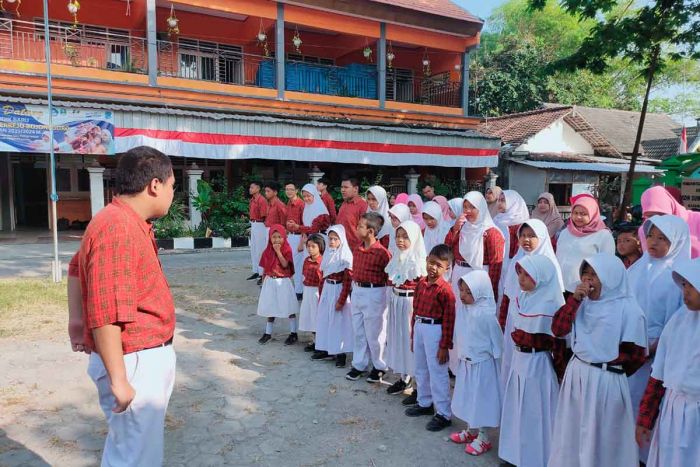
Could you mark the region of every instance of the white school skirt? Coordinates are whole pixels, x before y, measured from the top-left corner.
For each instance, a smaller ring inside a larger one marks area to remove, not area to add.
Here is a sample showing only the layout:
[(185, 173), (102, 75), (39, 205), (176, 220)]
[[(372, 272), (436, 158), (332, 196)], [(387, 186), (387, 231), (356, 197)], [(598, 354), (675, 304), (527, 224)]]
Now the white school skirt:
[[(628, 377), (629, 392), (630, 392), (634, 420), (636, 420), (639, 410), (639, 406), (647, 386), (649, 378), (651, 375), (653, 358), (647, 358), (643, 366), (638, 369), (635, 373)], [(647, 444), (646, 446), (639, 448), (639, 461), (647, 464), (647, 460), (649, 453), (649, 447)], [(700, 467), (700, 462), (698, 464)]]
[(265, 277), (261, 290), (257, 310), (257, 315), (269, 318), (286, 318), (299, 312), (299, 304), (295, 292), (292, 278), (279, 278)]
[[(455, 264), (452, 269), (451, 284), (457, 302), (460, 300), (460, 295), (458, 283), (460, 278), (474, 269), (472, 268), (463, 267)], [(452, 374), (456, 374), (459, 363), (459, 356), (456, 347), (448, 350), (449, 356), (448, 367)], [(453, 343), (455, 340), (455, 336), (453, 333)]]
[(510, 371), (511, 363), (515, 349), (515, 344), (512, 338), (512, 333), (515, 329), (514, 322), (514, 316), (517, 312), (515, 309), (515, 299), (509, 302), (503, 339), (503, 349), (501, 362), (500, 383), (502, 391), (505, 391), (505, 388)]
[(305, 250), (297, 251), (298, 246), (301, 238), (301, 234), (294, 234), (290, 233), (287, 237), (288, 242), (293, 252), (293, 260), (295, 273), (294, 276), (294, 280), (295, 292), (299, 294), (303, 293), (303, 265), (305, 257), (304, 254)]
[(398, 374), (413, 375), (415, 370), (414, 356), (410, 349), (411, 329), (411, 323), (413, 308), (413, 297), (401, 297), (394, 294), (392, 288), (389, 288), (388, 299), (387, 341), (385, 355), (385, 359), (388, 366), (392, 371)]
[(567, 366), (558, 402), (557, 416), (555, 421), (551, 452), (548, 465), (552, 467), (566, 466), (575, 467), (635, 467), (639, 465), (638, 450), (635, 438), (635, 423), (626, 375), (603, 370), (583, 362), (574, 356)]
[(700, 406), (700, 400), (671, 389), (667, 389), (661, 404), (660, 413), (653, 434), (648, 459), (647, 467), (675, 467), (696, 466), (700, 465)]
[(338, 284), (331, 284), (326, 281), (323, 285), (323, 290), (319, 300), (316, 327), (315, 349), (325, 351), (332, 355), (343, 353), (352, 352), (354, 339), (351, 313), (350, 300), (349, 298), (341, 311), (336, 311), (335, 306), (340, 295), (343, 286), (342, 283)]
[(451, 407), (454, 415), (467, 423), (470, 428), (498, 427), (500, 422), (502, 397), (499, 374), (500, 361), (491, 358), (474, 364), (461, 359), (457, 369)]
[(303, 297), (300, 308), (299, 329), (300, 331), (316, 332), (317, 314), (318, 309), (319, 293), (318, 287), (308, 286), (303, 286)]
[(550, 352), (524, 353), (516, 350), (512, 356), (511, 366), (504, 393), (500, 430), (499, 453), (500, 458), (519, 467), (541, 467), (547, 465), (552, 438), (552, 429), (557, 409), (557, 402), (559, 387)]

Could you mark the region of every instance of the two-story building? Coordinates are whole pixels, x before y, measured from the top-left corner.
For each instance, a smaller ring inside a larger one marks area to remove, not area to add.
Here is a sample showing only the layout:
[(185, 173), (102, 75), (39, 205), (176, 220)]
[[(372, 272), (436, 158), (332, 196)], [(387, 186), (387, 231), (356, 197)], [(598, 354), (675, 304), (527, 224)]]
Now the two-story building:
[[(470, 53), (478, 44), (483, 21), (447, 0), (279, 0), (105, 0), (81, 3), (73, 16), (64, 2), (50, 2), (48, 39), (52, 78), (59, 219), (86, 221), (111, 198), (111, 173), (118, 154), (138, 145), (151, 145), (172, 157), (179, 189), (187, 191), (194, 178), (224, 176), (234, 185), (253, 172), (257, 178), (306, 181), (310, 172), (322, 172), (336, 180), (343, 176), (375, 178), (379, 172), (399, 191), (412, 187), (421, 173), (482, 183), (488, 168), (497, 166), (499, 139), (476, 132), (479, 119), (469, 114), (468, 72)], [(48, 134), (46, 41), (41, 2), (6, 3), (0, 22), (0, 231), (25, 226), (47, 227), (49, 218)]]

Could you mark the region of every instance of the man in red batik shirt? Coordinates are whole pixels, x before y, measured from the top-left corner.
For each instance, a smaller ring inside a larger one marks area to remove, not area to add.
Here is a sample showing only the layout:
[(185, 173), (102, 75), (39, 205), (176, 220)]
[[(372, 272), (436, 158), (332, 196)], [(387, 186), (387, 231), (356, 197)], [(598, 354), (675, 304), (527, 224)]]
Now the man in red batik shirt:
[(293, 225), (298, 226), (303, 225), (303, 218), (304, 202), (298, 195), (297, 187), (294, 182), (290, 182), (285, 185), (285, 193), (288, 199), (286, 207), (287, 231), (287, 239), (292, 249), (294, 257), (294, 276), (295, 292), (300, 299), (303, 292), (303, 276), (304, 252), (304, 246), (300, 232), (298, 227), (289, 227)]
[(340, 208), (335, 222), (344, 226), (349, 247), (353, 252), (361, 243), (357, 233), (357, 226), (362, 215), (366, 214), (368, 206), (365, 200), (359, 196), (359, 182), (354, 178), (345, 178), (341, 184), (341, 191), (344, 201)]
[(249, 217), (251, 225), (250, 234), (250, 240), (251, 262), (253, 274), (247, 278), (247, 280), (260, 279), (259, 283), (261, 283), (262, 268), (259, 265), (262, 254), (267, 245), (268, 235), (268, 230), (264, 223), (267, 216), (268, 206), (267, 202), (261, 193), (262, 186), (260, 182), (252, 181), (249, 187), (249, 193), (251, 197), (249, 204)]
[(336, 225), (336, 218), (337, 214), (336, 209), (335, 202), (333, 198), (328, 191), (328, 187), (330, 182), (326, 177), (322, 177), (324, 178), (319, 179), (316, 185), (320, 195), (322, 201), (326, 207), (329, 213), (331, 225)]

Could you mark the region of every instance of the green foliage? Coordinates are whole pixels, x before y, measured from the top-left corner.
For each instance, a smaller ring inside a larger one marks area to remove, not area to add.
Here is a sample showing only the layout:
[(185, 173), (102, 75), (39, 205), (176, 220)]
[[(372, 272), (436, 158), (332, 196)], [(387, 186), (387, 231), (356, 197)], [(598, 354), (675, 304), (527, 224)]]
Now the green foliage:
[(188, 230), (186, 225), (187, 219), (185, 212), (185, 206), (183, 201), (179, 199), (174, 199), (167, 214), (163, 217), (153, 222), (153, 227), (155, 236), (160, 239), (167, 238), (178, 238), (186, 235)]
[(428, 184), (432, 186), (436, 195), (440, 195), (450, 199), (464, 196), (468, 190), (466, 185), (462, 180), (453, 178), (447, 179), (442, 179), (434, 175), (430, 175), (420, 180), (418, 184), (418, 192), (421, 193), (425, 185)]
[(221, 187), (221, 191), (215, 191), (210, 183), (204, 180), (199, 180), (196, 194), (192, 194), (193, 205), (202, 213), (202, 223), (195, 233), (202, 235), (208, 228), (212, 230), (215, 236), (220, 236), (227, 238), (246, 236), (249, 227), (248, 210), (249, 203), (245, 195), (245, 188), (243, 184), (229, 192), (226, 180), (218, 180), (214, 183)]

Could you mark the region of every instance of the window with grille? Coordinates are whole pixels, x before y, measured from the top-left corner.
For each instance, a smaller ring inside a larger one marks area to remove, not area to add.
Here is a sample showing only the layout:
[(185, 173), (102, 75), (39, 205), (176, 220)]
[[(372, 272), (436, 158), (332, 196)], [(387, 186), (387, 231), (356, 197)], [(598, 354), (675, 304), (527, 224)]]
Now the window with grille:
[(393, 68), (387, 71), (386, 86), (386, 94), (387, 100), (391, 100), (403, 102), (413, 102), (414, 98), (413, 71), (408, 69), (399, 69)]
[(179, 49), (179, 76), (185, 78), (212, 81), (233, 84), (243, 84), (244, 68), (242, 51), (241, 47), (188, 39), (180, 39), (178, 43)]
[(313, 63), (332, 66), (335, 65), (334, 59), (328, 58), (324, 58), (320, 57), (297, 54), (290, 53), (286, 55), (288, 61), (298, 62)]

